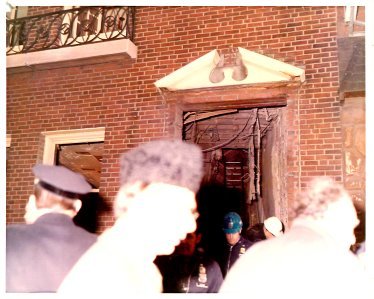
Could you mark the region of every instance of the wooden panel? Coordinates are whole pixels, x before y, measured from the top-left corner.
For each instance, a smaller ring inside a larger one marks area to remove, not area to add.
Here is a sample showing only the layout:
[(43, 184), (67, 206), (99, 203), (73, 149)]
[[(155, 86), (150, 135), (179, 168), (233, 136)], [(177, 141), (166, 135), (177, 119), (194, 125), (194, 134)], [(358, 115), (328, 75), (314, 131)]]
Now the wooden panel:
[(85, 176), (88, 182), (95, 188), (99, 188), (100, 184), (101, 167), (101, 163), (103, 154), (103, 141), (98, 143), (90, 143), (80, 144), (62, 145), (58, 146), (57, 156), (57, 160), (59, 165), (63, 165), (72, 170), (80, 173)]

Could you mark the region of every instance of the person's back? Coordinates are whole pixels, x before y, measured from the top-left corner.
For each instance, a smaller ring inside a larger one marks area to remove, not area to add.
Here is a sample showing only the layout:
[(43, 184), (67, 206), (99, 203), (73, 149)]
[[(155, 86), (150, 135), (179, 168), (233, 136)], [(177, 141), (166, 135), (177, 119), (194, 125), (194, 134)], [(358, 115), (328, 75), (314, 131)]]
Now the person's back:
[(175, 255), (166, 257), (162, 257), (163, 266), (160, 270), (163, 277), (163, 293), (217, 293), (223, 281), (221, 270), (217, 262), (207, 256), (202, 255), (200, 256), (195, 254), (194, 256)]
[(201, 234), (196, 232), (188, 234), (186, 239), (181, 242), (172, 255), (168, 256), (161, 256), (156, 259), (156, 264), (159, 268), (163, 277), (163, 293), (217, 293), (223, 281), (221, 270), (217, 262), (212, 258), (207, 255), (203, 248), (198, 245), (201, 239)]
[[(296, 216), (289, 231), (278, 237), (256, 243), (235, 265), (227, 276), (219, 293), (250, 293), (251, 298), (285, 297), (290, 298), (350, 298), (354, 297), (365, 298), (370, 298), (367, 287), (367, 278), (357, 258), (349, 250), (350, 244), (354, 243), (353, 229), (357, 224), (357, 217), (351, 199), (345, 190), (333, 181), (327, 178), (318, 178), (313, 180), (309, 189), (296, 202), (292, 211)], [(248, 289), (242, 285), (250, 281), (252, 286)]]
[(96, 240), (97, 236), (88, 232), (74, 224), (68, 216), (56, 213), (51, 213), (41, 216), (34, 224), (24, 225), (9, 225), (6, 229), (6, 292), (55, 292), (63, 279), (80, 257)]
[[(274, 296), (292, 298), (315, 298), (319, 296), (324, 298), (354, 297), (361, 292), (357, 287), (363, 285), (362, 281), (364, 277), (362, 270), (355, 256), (347, 250), (342, 250), (333, 238), (327, 234), (322, 234), (310, 226), (293, 226), (284, 236), (256, 243), (251, 248), (229, 272), (219, 293), (240, 293), (245, 294), (249, 292), (251, 298), (266, 298)], [(243, 287), (247, 281), (250, 287)]]
[(7, 226), (6, 231), (6, 292), (56, 292), (62, 280), (85, 251), (97, 241), (97, 236), (74, 224), (73, 218), (78, 212), (81, 206), (80, 195), (88, 193), (91, 188), (82, 175), (75, 173), (64, 167), (60, 166), (36, 165), (33, 169), (37, 182), (34, 188), (34, 194), (30, 196), (26, 209), (25, 217), (26, 224), (12, 224)]
[(121, 171), (121, 186), (117, 194), (114, 204), (115, 224), (101, 235), (96, 243), (80, 259), (64, 280), (57, 292), (66, 294), (107, 295), (112, 293), (117, 296), (142, 294), (147, 295), (162, 292), (162, 277), (157, 267), (153, 262), (157, 255), (166, 255), (172, 253), (176, 245), (185, 238), (188, 233), (196, 230), (196, 205), (195, 194), (199, 187), (202, 176), (202, 151), (197, 145), (187, 143), (180, 140), (158, 140), (141, 145), (123, 154), (120, 161)]
[(128, 238), (126, 232), (117, 222), (115, 227), (108, 229), (99, 236), (98, 240), (79, 260), (63, 281), (58, 290), (59, 293), (94, 294), (133, 294), (146, 293), (153, 294), (162, 291), (162, 286), (160, 282), (160, 274), (156, 266), (149, 262), (149, 259), (143, 257), (143, 251), (139, 242), (134, 242), (133, 238)]

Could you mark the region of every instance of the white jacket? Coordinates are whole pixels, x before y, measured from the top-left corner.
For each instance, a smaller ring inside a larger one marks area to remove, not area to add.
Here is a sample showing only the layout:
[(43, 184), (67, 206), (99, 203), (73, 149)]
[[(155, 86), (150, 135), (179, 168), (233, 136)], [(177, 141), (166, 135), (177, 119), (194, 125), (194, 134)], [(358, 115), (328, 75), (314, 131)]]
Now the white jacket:
[(291, 229), (282, 236), (259, 242), (252, 246), (233, 267), (228, 274), (221, 288), (219, 293), (237, 293), (246, 294), (250, 299), (262, 298), (374, 298), (373, 294), (369, 295), (368, 278), (356, 256), (334, 240), (333, 236), (329, 235), (310, 223), (299, 221), (293, 225)]

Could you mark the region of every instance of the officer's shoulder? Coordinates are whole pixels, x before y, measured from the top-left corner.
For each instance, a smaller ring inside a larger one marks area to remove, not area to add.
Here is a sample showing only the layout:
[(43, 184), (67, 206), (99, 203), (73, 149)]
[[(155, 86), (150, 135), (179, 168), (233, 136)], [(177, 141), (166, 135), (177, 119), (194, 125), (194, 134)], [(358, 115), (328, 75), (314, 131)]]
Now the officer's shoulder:
[(240, 242), (241, 240), (241, 243), (248, 247), (253, 245), (255, 243), (242, 236)]
[(24, 233), (29, 231), (30, 225), (24, 224), (8, 224), (6, 227), (6, 236), (13, 236), (20, 235), (24, 234)]
[(24, 247), (25, 241), (29, 244), (34, 242), (38, 242), (38, 234), (30, 227), (33, 225), (21, 224), (10, 224), (6, 226), (6, 240), (7, 248), (12, 248), (13, 251), (15, 246), (16, 247)]

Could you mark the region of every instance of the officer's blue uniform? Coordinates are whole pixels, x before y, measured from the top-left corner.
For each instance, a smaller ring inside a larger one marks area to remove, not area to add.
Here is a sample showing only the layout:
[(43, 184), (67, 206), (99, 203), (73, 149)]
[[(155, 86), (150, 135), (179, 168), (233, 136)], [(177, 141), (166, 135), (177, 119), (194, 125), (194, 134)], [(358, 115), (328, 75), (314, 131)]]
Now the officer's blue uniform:
[(222, 263), (221, 264), (221, 268), (223, 276), (224, 278), (229, 270), (239, 258), (242, 254), (243, 255), (253, 244), (255, 244), (241, 236), (238, 242), (234, 245), (233, 246), (227, 243), (225, 246)]
[[(51, 210), (39, 217), (31, 224), (16, 224), (8, 225), (6, 229), (6, 292), (56, 292), (64, 277), (87, 249), (97, 240), (97, 236), (75, 225), (72, 218), (60, 210)], [(42, 165), (35, 165), (32, 170), (38, 181), (38, 187), (60, 198), (73, 201), (88, 193), (92, 189), (83, 176), (62, 166)]]
[(244, 238), (240, 235), (243, 225), (242, 219), (238, 213), (234, 212), (229, 212), (224, 216), (223, 223), (223, 231), (226, 235), (231, 234), (238, 234), (239, 238), (235, 245), (231, 245), (227, 241), (224, 247), (222, 254), (220, 258), (220, 265), (223, 276), (225, 278), (227, 273), (241, 255), (243, 255), (253, 244), (252, 242)]
[(97, 236), (75, 225), (69, 216), (58, 213), (49, 213), (40, 217), (32, 224), (18, 224), (9, 225), (6, 230), (6, 292), (55, 292), (65, 276), (81, 256), (96, 240)]
[(193, 256), (175, 255), (165, 257), (163, 261), (158, 264), (160, 271), (163, 276), (163, 293), (217, 293), (223, 281), (222, 273), (218, 264), (216, 261), (210, 258), (200, 251), (196, 251)]

